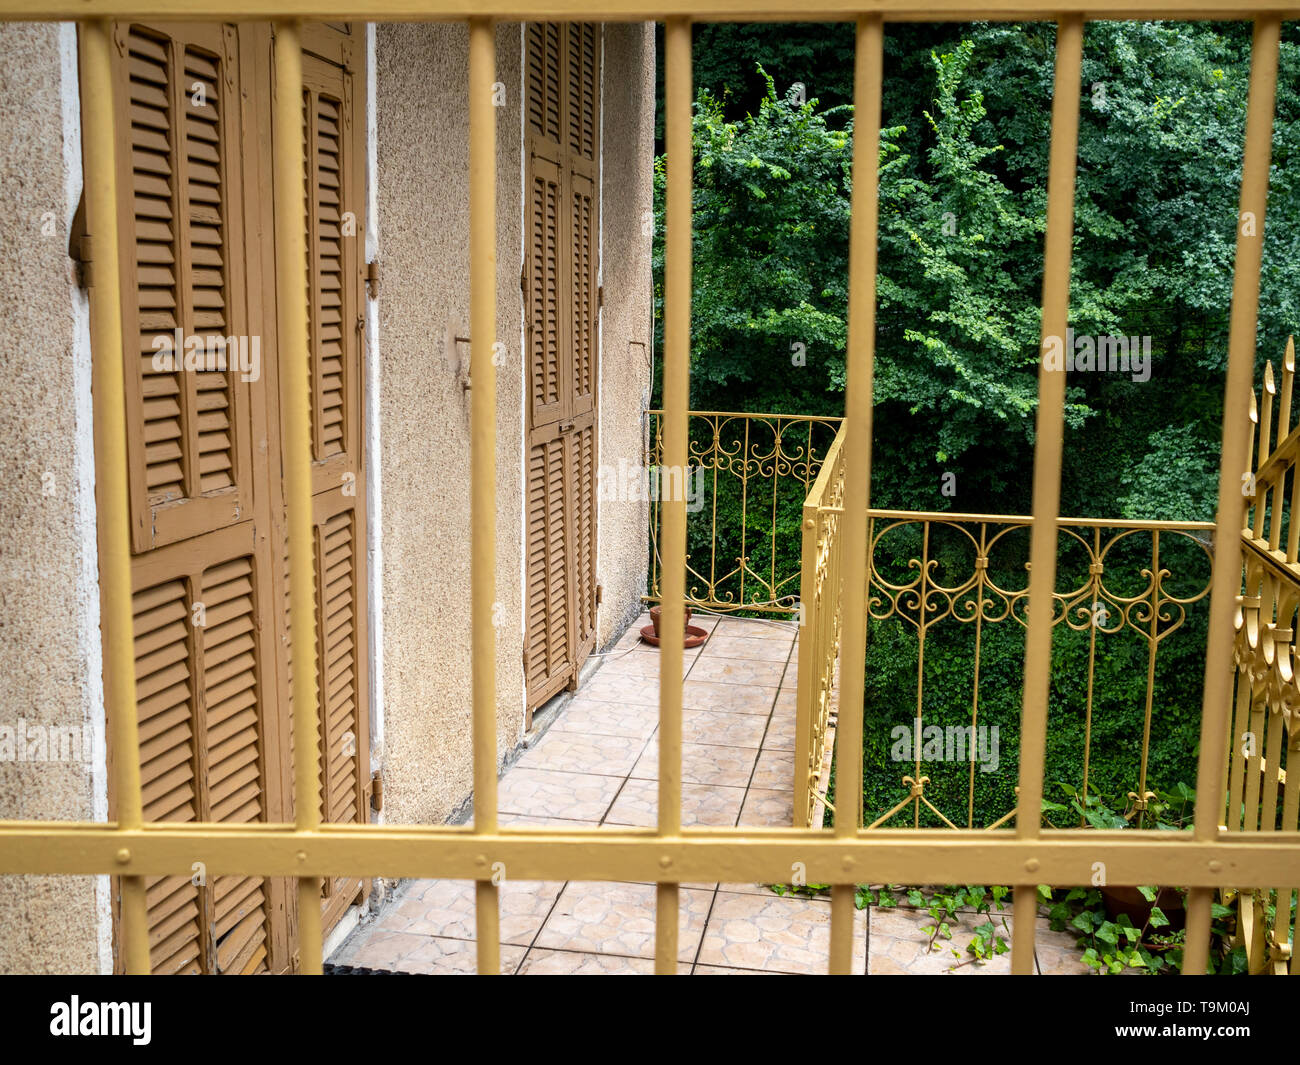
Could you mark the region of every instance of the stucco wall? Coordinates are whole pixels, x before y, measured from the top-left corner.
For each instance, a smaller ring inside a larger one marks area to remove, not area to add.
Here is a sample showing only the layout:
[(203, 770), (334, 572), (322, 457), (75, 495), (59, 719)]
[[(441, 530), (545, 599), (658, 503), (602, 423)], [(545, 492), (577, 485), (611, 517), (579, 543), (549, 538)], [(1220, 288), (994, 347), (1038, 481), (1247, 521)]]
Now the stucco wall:
[[(89, 408), (89, 355), (83, 299), (75, 293), (68, 249), (68, 226), (79, 185), (72, 33), (55, 25), (17, 25), (0, 30), (0, 310), (0, 529), (4, 537), (0, 580), (0, 726), (76, 728), (81, 745), (91, 745), (89, 761), (12, 761), (0, 733), (0, 819), (92, 819), (103, 768), (102, 721), (99, 662)], [(96, 972), (101, 966), (99, 929), (94, 878), (0, 877), (0, 972)], [(65, 131), (65, 100), (74, 106), (70, 127)], [(75, 753), (70, 732), (62, 756)]]
[[(469, 360), (469, 346), (453, 339), (468, 336), (468, 119), (465, 97), (468, 74), (468, 31), (463, 25), (380, 25), (377, 29), (377, 210), (381, 286), (379, 298), (379, 403), (383, 497), (384, 731), (385, 819), (394, 822), (441, 821), (470, 793), (472, 782), (470, 703), (469, 394), (449, 361)], [(506, 87), (505, 106), (498, 109), (498, 338), (506, 347), (498, 372), (497, 583), (501, 623), (497, 629), (498, 741), (503, 756), (517, 745), (523, 725), (521, 602), (521, 455), (522, 451), (520, 129), (520, 29), (517, 24), (498, 27), (497, 78)]]
[(601, 270), (604, 299), (601, 317), (601, 353), (600, 464), (603, 475), (616, 481), (601, 487), (598, 520), (598, 580), (604, 588), (596, 642), (601, 648), (617, 637), (641, 609), (640, 596), (645, 592), (648, 543), (648, 503), (631, 499), (616, 487), (625, 482), (621, 471), (639, 469), (642, 462), (642, 437), (650, 390), (651, 328), (651, 227), (655, 73), (653, 24), (607, 24), (605, 28), (602, 133), (603, 157), (602, 244)]

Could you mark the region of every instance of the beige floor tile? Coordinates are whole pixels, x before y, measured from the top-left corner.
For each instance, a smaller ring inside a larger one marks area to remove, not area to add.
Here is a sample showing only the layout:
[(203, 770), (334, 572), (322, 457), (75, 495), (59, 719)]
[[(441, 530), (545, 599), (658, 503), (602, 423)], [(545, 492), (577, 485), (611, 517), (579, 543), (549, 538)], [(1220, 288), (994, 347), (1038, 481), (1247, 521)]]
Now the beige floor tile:
[(730, 685), (748, 685), (778, 687), (785, 672), (785, 663), (703, 656), (694, 665), (690, 673), (690, 680), (718, 682)]
[(587, 821), (602, 818), (618, 791), (621, 781), (618, 777), (529, 769), (516, 766), (500, 781), (498, 808), (504, 812)]
[(718, 637), (760, 639), (791, 643), (797, 638), (798, 630), (792, 621), (771, 621), (764, 619), (728, 618), (719, 620), (713, 634)]
[(797, 721), (794, 707), (790, 705), (789, 709), (778, 707), (772, 714), (762, 745), (763, 749), (794, 751), (796, 746)]
[(683, 704), (684, 708), (726, 712), (768, 715), (771, 711), (777, 692), (777, 688), (759, 685), (697, 680), (693, 675), (687, 678), (683, 687)]
[(766, 748), (761, 751), (758, 757), (751, 784), (753, 788), (771, 790), (794, 790), (794, 752)]
[[(654, 959), (569, 951), (562, 951), (533, 948), (519, 970), (519, 975), (654, 975)], [(689, 969), (684, 963), (682, 968)]]
[(565, 707), (551, 727), (551, 731), (593, 735), (624, 736), (645, 740), (652, 735), (658, 724), (658, 707), (596, 700), (580, 694)]
[[(745, 748), (683, 742), (682, 747), (682, 782), (740, 788), (748, 786), (759, 751), (755, 748)], [(630, 772), (633, 779), (658, 779), (658, 743), (653, 739)]]
[(685, 742), (741, 747), (758, 748), (764, 741), (767, 721), (759, 714), (740, 714), (695, 710), (683, 710), (683, 738)]
[[(706, 825), (717, 826), (734, 826), (746, 794), (744, 788), (710, 785), (682, 784), (682, 826)], [(657, 781), (628, 779), (606, 817), (606, 825), (653, 827), (657, 822)]]
[[(608, 659), (598, 672), (597, 677), (642, 677), (659, 678), (661, 669), (660, 655), (656, 653), (644, 653), (640, 651), (632, 651), (626, 654)], [(683, 676), (695, 664), (696, 650), (684, 652), (682, 666)]]
[(1097, 971), (1091, 968), (1082, 961), (1082, 952), (1077, 944), (1077, 936), (1068, 931), (1053, 931), (1048, 920), (1039, 919), (1036, 931), (1035, 946), (1037, 969), (1041, 975), (1097, 975)]
[(693, 975), (789, 975), (780, 972), (702, 965), (696, 965), (693, 970)]
[(619, 675), (602, 667), (576, 694), (593, 701), (616, 702), (621, 704), (657, 707), (659, 702), (659, 688), (657, 676), (644, 676), (633, 674)]
[(713, 635), (704, 647), (705, 657), (760, 661), (784, 664), (789, 658), (791, 651), (789, 643), (783, 640), (755, 639), (718, 635)]
[[(565, 887), (535, 941), (535, 947), (653, 958), (655, 947), (655, 888), (651, 885), (620, 883), (571, 881)], [(694, 959), (712, 900), (712, 892), (683, 889), (679, 892), (679, 960)]]
[[(830, 941), (830, 905), (828, 901), (791, 896), (720, 893), (716, 898), (698, 958), (700, 964), (795, 973), (826, 973)], [(854, 925), (854, 972), (862, 973), (865, 963), (864, 911), (856, 911)]]
[[(379, 932), (370, 936), (361, 947), (346, 956), (340, 951), (330, 960), (335, 963), (417, 974), (474, 974), (477, 970), (477, 947), (473, 941), (396, 932)], [(500, 956), (501, 973), (514, 973), (527, 952), (527, 947), (502, 945)]]
[(784, 710), (789, 711), (792, 715), (797, 709), (797, 691), (794, 685), (795, 674), (791, 673), (789, 679), (788, 686), (782, 686), (775, 700), (774, 709), (778, 713)]
[[(936, 939), (931, 950), (929, 929), (935, 922), (924, 910), (872, 907), (870, 917), (870, 954), (869, 971), (874, 974), (903, 973), (914, 975), (950, 974), (955, 975), (1004, 974), (1010, 972), (1010, 953), (1004, 954), (985, 961), (975, 961), (966, 949), (974, 935), (974, 928), (990, 918), (971, 914), (959, 914), (952, 924), (951, 940)], [(994, 915), (997, 931), (1010, 945), (1012, 921), (1009, 915), (1005, 915), (1006, 927), (1002, 925), (1003, 917)]]
[[(444, 880), (423, 880), (409, 885), (403, 898), (385, 916), (384, 927), (393, 931), (470, 940), (475, 938), (475, 889), (472, 881)], [(528, 946), (544, 921), (564, 885), (558, 882), (511, 881), (508, 877), (499, 884), (500, 942)]]
[(771, 790), (751, 788), (747, 793), (739, 821), (739, 825), (787, 827), (793, 826), (793, 790)]
[(550, 729), (537, 744), (522, 755), (517, 765), (526, 769), (539, 769), (622, 777), (627, 775), (645, 748), (647, 741), (636, 737), (584, 734)]

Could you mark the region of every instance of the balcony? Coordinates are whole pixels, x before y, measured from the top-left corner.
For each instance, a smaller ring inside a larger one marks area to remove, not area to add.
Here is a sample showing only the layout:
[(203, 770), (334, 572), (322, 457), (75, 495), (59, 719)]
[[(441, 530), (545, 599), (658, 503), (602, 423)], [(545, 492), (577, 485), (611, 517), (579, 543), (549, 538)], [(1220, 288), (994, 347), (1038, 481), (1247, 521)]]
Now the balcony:
[[(844, 470), (840, 419), (692, 411), (689, 424), (687, 600), (701, 643), (683, 653), (682, 826), (822, 826), (833, 807)], [(1010, 831), (1016, 814), (1019, 694), (1001, 667), (1024, 656), (1028, 572), (1028, 517), (873, 510), (869, 514), (868, 671), (862, 826)], [(1046, 779), (1089, 801), (1071, 804), (1054, 788), (1043, 815), (1055, 827), (1169, 827), (1171, 777), (1188, 770), (1187, 751), (1172, 747), (1163, 704), (1199, 691), (1213, 550), (1210, 523), (1062, 518), (1053, 623), (1056, 646)], [(625, 828), (656, 825), (660, 656), (639, 635), (652, 619), (641, 615), (500, 781), (501, 824)], [(521, 974), (650, 972), (654, 953), (652, 884), (508, 883), (502, 888), (502, 971)], [(679, 971), (693, 974), (816, 972), (828, 946), (830, 902), (814, 887), (720, 882), (682, 888)], [(853, 965), (871, 973), (1008, 972), (1012, 924), (1009, 901), (874, 887), (860, 889)], [(472, 972), (475, 964), (471, 881), (413, 880), (330, 959), (337, 971)], [(1237, 657), (1260, 691), (1284, 687), (1286, 660), (1262, 645), (1256, 607), (1300, 590), (1300, 568), (1279, 545), (1291, 535), (1285, 502), (1257, 510), (1246, 539), (1251, 549)], [(1235, 939), (1253, 972), (1284, 963), (1285, 927), (1268, 928), (1275, 896), (1225, 894), (1234, 911)], [(1231, 807), (1264, 812), (1252, 827), (1272, 827), (1286, 776), (1258, 754), (1231, 762)], [(1043, 974), (1092, 972), (1076, 931), (1060, 928), (1045, 903), (1037, 920), (1035, 966)], [(1285, 480), (1287, 432), (1270, 455), (1272, 370), (1262, 396), (1266, 426), (1259, 461), (1261, 493)], [(648, 602), (659, 599), (658, 506), (652, 502)], [(660, 413), (649, 413), (647, 468), (660, 465)], [(1241, 688), (1241, 714), (1261, 715), (1266, 707)], [(1128, 801), (1113, 811), (1094, 798), (1118, 790)], [(1288, 358), (1282, 390), (1289, 399), (1294, 373)], [(1116, 696), (1117, 671), (1131, 681)]]

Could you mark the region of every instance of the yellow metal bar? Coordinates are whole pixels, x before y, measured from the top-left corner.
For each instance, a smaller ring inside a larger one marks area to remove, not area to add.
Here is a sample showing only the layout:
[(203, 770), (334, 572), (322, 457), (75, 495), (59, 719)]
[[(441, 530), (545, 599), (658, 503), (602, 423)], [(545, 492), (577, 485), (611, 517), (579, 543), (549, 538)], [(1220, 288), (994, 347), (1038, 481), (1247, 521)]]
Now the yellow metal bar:
[[(1224, 812), (1222, 768), (1228, 755), (1226, 729), (1232, 699), (1234, 619), (1242, 579), (1241, 532), (1248, 500), (1242, 495), (1243, 475), (1250, 472), (1249, 411), (1255, 355), (1260, 279), (1280, 36), (1280, 19), (1262, 16), (1254, 27), (1229, 335), (1229, 358), (1225, 388), (1215, 559), (1212, 581), (1193, 835), (1202, 842), (1216, 838)], [(1187, 929), (1183, 973), (1203, 974), (1208, 959), (1212, 890), (1192, 889), (1187, 900)], [(1242, 886), (1257, 882), (1242, 880)]]
[[(1052, 625), (1064, 428), (1065, 370), (1050, 368), (1047, 358), (1040, 358), (1038, 406), (1036, 419), (1028, 617), (1021, 726), (1016, 833), (1021, 840), (1031, 840), (1040, 834), (1048, 700), (1051, 668)], [(1056, 44), (1045, 247), (1041, 353), (1047, 351), (1050, 337), (1063, 346), (1068, 324), (1071, 256), (1083, 31), (1083, 19), (1073, 15), (1059, 21)], [(1037, 895), (1033, 885), (1023, 885), (1014, 890), (1015, 931), (1012, 947), (1013, 971), (1021, 975), (1033, 973)]]
[[(855, 132), (853, 153), (849, 277), (848, 340), (844, 458), (845, 480), (842, 523), (842, 622), (840, 706), (836, 737), (837, 781), (834, 833), (839, 840), (855, 837), (861, 826), (864, 669), (866, 644), (866, 591), (871, 458), (878, 214), (878, 175), (882, 77), (883, 25), (878, 15), (858, 19), (855, 49)], [(848, 973), (852, 957), (854, 886), (852, 881), (832, 887), (831, 973)]]
[[(691, 294), (692, 152), (692, 68), (690, 19), (673, 18), (665, 26), (665, 108), (667, 171), (664, 286), (665, 304), (663, 391), (664, 402), (662, 463), (668, 471), (681, 471), (684, 486), (687, 460)], [(681, 828), (681, 777), (683, 641), (666, 637), (661, 641), (658, 788), (658, 833), (664, 837), (679, 836)], [(686, 505), (684, 493), (661, 502), (662, 528), (661, 631), (670, 634), (683, 632), (686, 570)], [(656, 924), (656, 974), (676, 974), (678, 903), (676, 886), (662, 881), (657, 891)], [(661, 477), (661, 482), (671, 483), (672, 477)]]
[(1251, 833), (1206, 842), (1159, 830), (1047, 830), (1035, 840), (1019, 840), (1010, 834), (994, 842), (985, 830), (880, 829), (850, 838), (786, 828), (698, 828), (669, 840), (650, 830), (517, 828), (486, 836), (468, 827), (329, 824), (306, 836), (289, 824), (152, 824), (129, 832), (113, 825), (9, 821), (0, 831), (0, 874), (78, 875), (99, 873), (150, 876), (188, 871), (194, 861), (204, 861), (209, 875), (310, 876), (358, 875), (480, 879), (483, 854), (504, 862), (514, 880), (617, 880), (643, 882), (776, 882), (789, 876), (794, 862), (804, 862), (809, 882), (844, 883), (867, 877), (891, 883), (980, 883), (1076, 885), (1089, 882), (1094, 861), (1105, 861), (1110, 881), (1121, 884), (1170, 883), (1209, 887), (1293, 880), (1300, 856), (1300, 832)]
[[(294, 778), (295, 828), (309, 834), (320, 827), (318, 713), (316, 676), (315, 593), (311, 480), (310, 396), (307, 309), (308, 288), (305, 213), (302, 66), (299, 23), (290, 21), (274, 24), (274, 213), (276, 237), (276, 295), (281, 382), (285, 428), (284, 475), (288, 530), (290, 583), (290, 651), (293, 674)], [(311, 976), (322, 972), (321, 884), (319, 878), (303, 875), (297, 882), (300, 971)]]
[[(496, 318), (496, 117), (492, 94), (495, 77), (495, 28), (488, 18), (472, 18), (469, 24), (469, 122), (471, 355), (471, 523), (472, 714), (474, 763), (474, 831), (485, 836), (496, 832), (498, 821), (495, 630), (493, 624), (496, 557), (496, 375), (493, 360)], [(476, 914), (478, 973), (498, 974), (500, 965), (498, 888), (480, 875), (476, 887)]]
[[(120, 260), (117, 215), (117, 165), (110, 22), (96, 20), (80, 24), (80, 88), (86, 173), (96, 177), (86, 183), (88, 230), (92, 235), (95, 278), (90, 307), (95, 345), (92, 386), (95, 398), (94, 441), (99, 489), (101, 628), (106, 679), (105, 700), (108, 729), (114, 754), (115, 802), (118, 825), (125, 830), (138, 829), (143, 822), (134, 652), (125, 384), (122, 339)], [(120, 880), (120, 936), (126, 973), (147, 974), (151, 968), (144, 878), (124, 875)]]
[[(685, 16), (696, 21), (765, 21), (769, 22), (852, 21), (865, 11), (898, 22), (953, 22), (977, 20), (1048, 21), (1067, 15), (1094, 19), (1241, 19), (1244, 7), (1229, 0), (1068, 0), (942, 0), (818, 0), (807, 8), (796, 8), (787, 0), (710, 0), (697, 8), (687, 0), (604, 0), (593, 4), (578, 0), (507, 0), (494, 6), (469, 0), (309, 0), (223, 0), (212, 5), (179, 6), (164, 0), (57, 0), (49, 6), (30, 0), (0, 0), (0, 20), (68, 20), (96, 17), (148, 20), (277, 19), (291, 18), (326, 21), (361, 17), (371, 21), (460, 21), (477, 16), (506, 21), (582, 20), (587, 21), (648, 21)], [(1249, 11), (1300, 19), (1300, 8), (1294, 0), (1253, 0)]]

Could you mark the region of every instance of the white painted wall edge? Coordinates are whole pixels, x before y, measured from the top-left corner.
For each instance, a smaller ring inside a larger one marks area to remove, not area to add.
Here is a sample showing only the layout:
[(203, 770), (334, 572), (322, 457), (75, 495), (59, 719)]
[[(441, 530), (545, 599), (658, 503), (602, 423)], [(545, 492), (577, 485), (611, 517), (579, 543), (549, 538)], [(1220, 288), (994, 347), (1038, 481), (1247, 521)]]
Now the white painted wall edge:
[[(364, 452), (367, 492), (367, 599), (370, 666), (370, 766), (372, 772), (382, 768), (384, 745), (384, 660), (382, 482), (379, 323), (378, 299), (366, 294), (364, 369), (366, 380), (364, 417), (366, 441)], [(375, 23), (366, 25), (366, 81), (367, 85), (365, 262), (378, 261), (380, 241), (377, 204), (377, 47)], [(381, 810), (378, 821), (385, 821)]]
[[(74, 528), (81, 547), (75, 622), (83, 673), (82, 700), (83, 736), (90, 737), (92, 756), (89, 765), (92, 821), (108, 821), (106, 730), (100, 615), (92, 380), (92, 362), (88, 295), (76, 285), (75, 275), (70, 272), (68, 284), (72, 321), (72, 384), (74, 413), (73, 488)], [(64, 233), (70, 233), (83, 188), (77, 30), (75, 23), (65, 22), (58, 26), (64, 191)], [(111, 878), (105, 875), (95, 877), (96, 937), (99, 973), (111, 975), (113, 964)]]

